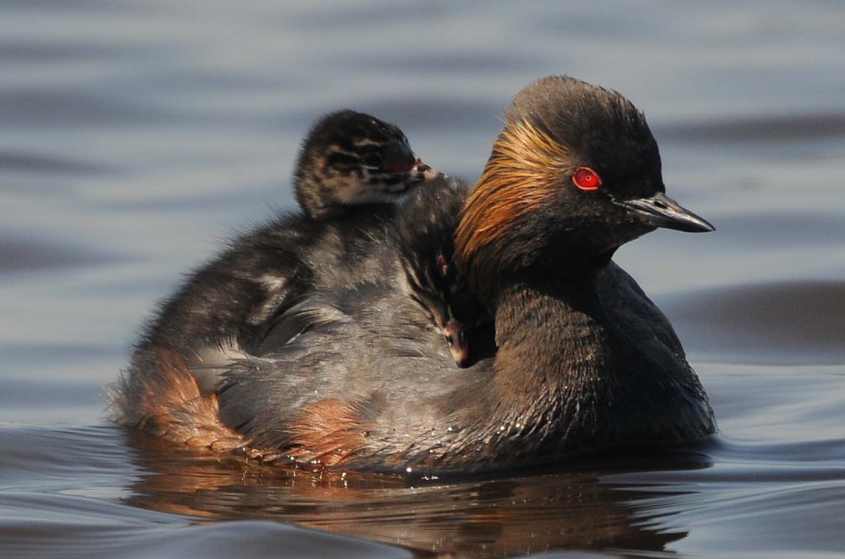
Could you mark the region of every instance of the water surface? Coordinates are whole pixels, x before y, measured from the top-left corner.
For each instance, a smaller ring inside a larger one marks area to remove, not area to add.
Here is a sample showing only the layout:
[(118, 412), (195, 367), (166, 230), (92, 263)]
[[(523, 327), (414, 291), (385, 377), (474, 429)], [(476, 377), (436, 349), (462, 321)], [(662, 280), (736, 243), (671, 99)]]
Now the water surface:
[[(6, 0), (0, 7), (0, 379), (0, 555), (6, 557), (406, 557), (415, 556), (836, 557), (845, 551), (845, 233), (845, 9), (831, 2), (677, 3), (475, 4), (382, 2), (331, 6), (302, 2), (171, 2), (163, 0)], [(645, 111), (661, 145), (668, 191), (717, 225), (717, 234), (694, 236), (659, 231), (621, 249), (618, 260), (671, 317), (714, 403), (722, 433), (706, 445), (665, 454), (612, 457), (494, 479), (403, 479), (281, 471), (180, 452), (117, 429), (105, 420), (103, 389), (124, 365), (139, 324), (187, 270), (212, 256), (225, 238), (292, 204), (288, 178), (299, 141), (317, 115), (343, 106), (369, 111), (402, 125), (419, 154), (452, 174), (477, 177), (511, 95), (538, 76), (563, 72), (622, 91)]]

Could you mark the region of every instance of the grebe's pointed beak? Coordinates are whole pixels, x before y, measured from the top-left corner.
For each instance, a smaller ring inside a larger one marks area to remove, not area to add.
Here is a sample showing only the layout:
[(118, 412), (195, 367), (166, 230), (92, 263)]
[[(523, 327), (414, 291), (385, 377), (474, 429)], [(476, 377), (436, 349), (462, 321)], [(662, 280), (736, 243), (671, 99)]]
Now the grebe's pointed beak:
[(688, 232), (710, 232), (715, 230), (714, 226), (706, 220), (687, 209), (674, 200), (660, 192), (650, 197), (633, 199), (629, 200), (615, 201), (616, 204), (626, 209), (630, 214), (635, 215), (649, 224), (654, 226)]

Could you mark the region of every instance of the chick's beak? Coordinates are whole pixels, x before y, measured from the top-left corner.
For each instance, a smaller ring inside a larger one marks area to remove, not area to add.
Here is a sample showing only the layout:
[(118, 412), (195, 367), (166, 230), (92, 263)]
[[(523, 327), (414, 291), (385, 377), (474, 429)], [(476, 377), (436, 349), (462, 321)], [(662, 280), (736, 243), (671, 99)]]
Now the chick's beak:
[(417, 158), (414, 163), (410, 173), (412, 177), (419, 181), (430, 181), (435, 179), (444, 177), (445, 175), (439, 171), (424, 163), (421, 159)]
[(650, 197), (616, 201), (616, 204), (626, 209), (628, 213), (636, 216), (652, 226), (678, 230), (688, 232), (710, 232), (715, 230), (714, 226), (706, 220), (687, 209), (663, 193), (659, 192)]
[(450, 320), (445, 327), (444, 335), (449, 346), (450, 351), (458, 367), (463, 368), (470, 366), (471, 357), (469, 344), (462, 324), (454, 320)]

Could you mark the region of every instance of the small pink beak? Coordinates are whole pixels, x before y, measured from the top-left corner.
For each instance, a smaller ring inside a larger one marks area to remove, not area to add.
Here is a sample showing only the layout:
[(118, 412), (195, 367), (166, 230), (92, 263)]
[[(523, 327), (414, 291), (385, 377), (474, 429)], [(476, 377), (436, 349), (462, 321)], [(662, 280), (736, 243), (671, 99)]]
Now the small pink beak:
[(426, 164), (420, 159), (418, 158), (415, 163), (410, 172), (415, 179), (423, 182), (445, 177), (445, 175), (439, 171)]
[(453, 358), (458, 367), (463, 368), (470, 366), (471, 354), (470, 347), (463, 324), (455, 320), (451, 320), (446, 324), (444, 333)]

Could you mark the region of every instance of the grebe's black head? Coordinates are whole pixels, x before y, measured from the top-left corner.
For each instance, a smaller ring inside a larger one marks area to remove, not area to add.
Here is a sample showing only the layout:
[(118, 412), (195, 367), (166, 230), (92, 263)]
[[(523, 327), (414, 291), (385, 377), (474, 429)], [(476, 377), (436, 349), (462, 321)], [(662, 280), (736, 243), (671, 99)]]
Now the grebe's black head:
[(661, 173), (661, 162), (657, 144), (642, 113), (620, 94), (569, 77), (555, 76), (541, 79), (517, 94), (508, 112), (505, 127), (497, 139), (485, 170), (462, 212), (456, 240), (458, 261), (471, 277), (487, 276), (539, 266), (549, 271), (575, 269), (606, 261), (620, 245), (659, 227), (690, 231), (712, 231), (714, 227), (666, 196)]
[(345, 207), (366, 204), (389, 204), (395, 202), (410, 189), (424, 181), (435, 177), (439, 174), (416, 157), (404, 133), (398, 127), (366, 114), (347, 109), (324, 116), (316, 123), (304, 141), (295, 170), (295, 192), (297, 200), (307, 215), (314, 219), (322, 219), (342, 213)]

